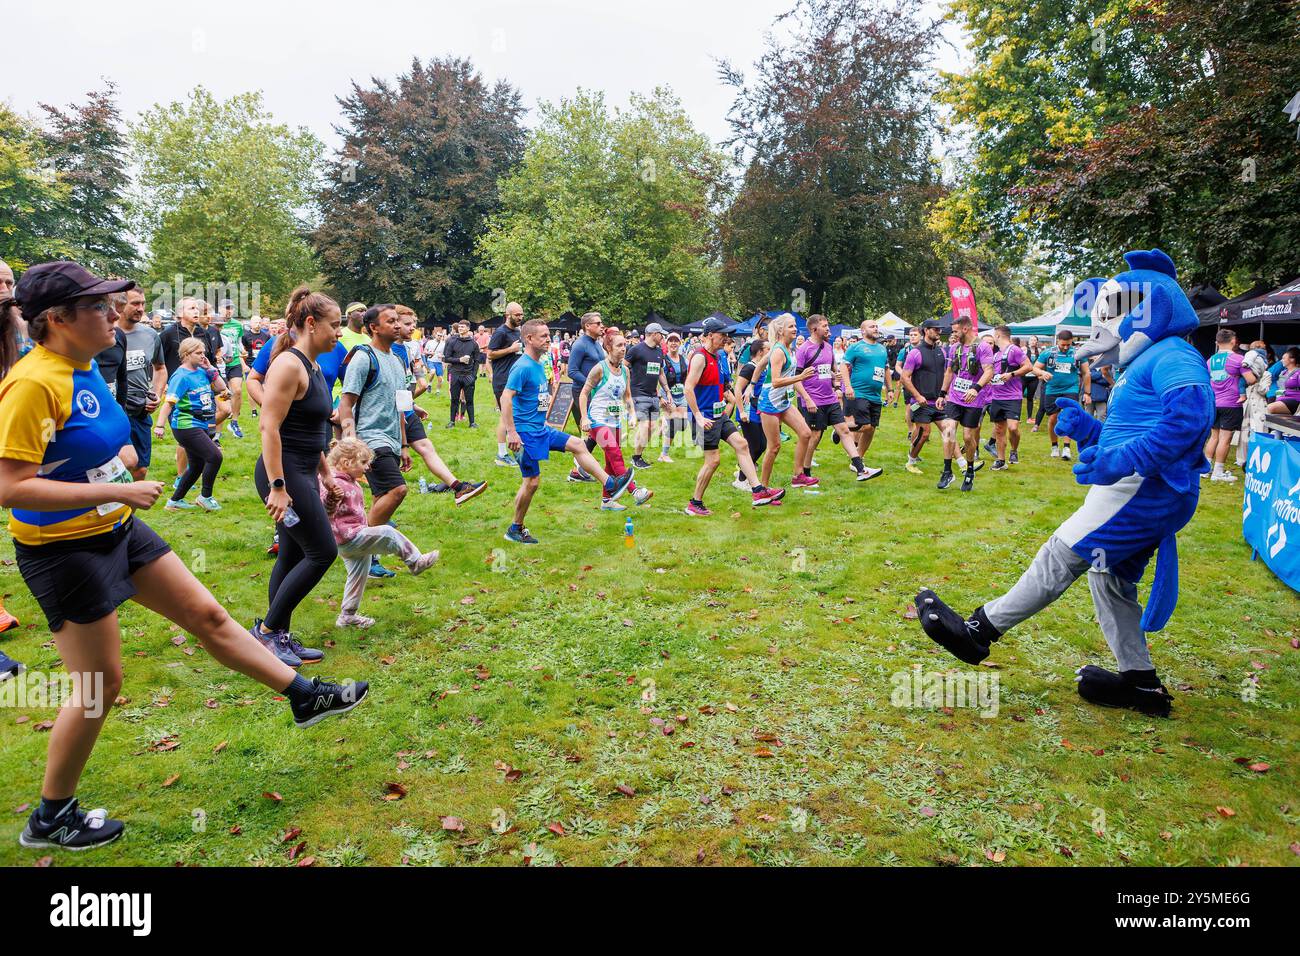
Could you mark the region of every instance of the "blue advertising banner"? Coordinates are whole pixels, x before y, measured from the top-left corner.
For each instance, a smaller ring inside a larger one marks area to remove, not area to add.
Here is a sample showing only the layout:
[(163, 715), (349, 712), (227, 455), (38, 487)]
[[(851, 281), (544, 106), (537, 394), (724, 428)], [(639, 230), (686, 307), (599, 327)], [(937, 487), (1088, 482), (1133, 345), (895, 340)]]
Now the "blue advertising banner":
[(1281, 580), (1294, 590), (1300, 591), (1300, 440), (1254, 435), (1251, 440), (1247, 464), (1243, 508), (1243, 536), (1253, 551), (1252, 559), (1259, 556)]

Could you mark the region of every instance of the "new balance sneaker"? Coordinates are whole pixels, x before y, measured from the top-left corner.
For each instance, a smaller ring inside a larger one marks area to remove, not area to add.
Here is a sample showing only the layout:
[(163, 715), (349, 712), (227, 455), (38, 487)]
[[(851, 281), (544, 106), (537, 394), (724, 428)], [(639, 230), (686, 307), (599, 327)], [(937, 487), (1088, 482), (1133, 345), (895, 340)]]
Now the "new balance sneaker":
[(292, 668), (302, 667), (303, 661), (290, 647), (287, 637), (287, 632), (261, 632), (262, 619), (257, 619), (253, 626), (249, 628), (249, 633), (283, 663)]
[(516, 529), (512, 527), (505, 534), (505, 540), (525, 544), (537, 544), (540, 542), (528, 531), (527, 527)]
[(1008, 467), (1006, 461), (999, 459), (994, 461), (993, 465), (991, 466), (991, 470), (996, 471), (1005, 471)]
[(362, 681), (340, 685), (323, 681), (316, 677), (313, 681), (313, 691), (311, 695), (300, 702), (291, 706), (296, 726), (300, 728), (307, 728), (329, 717), (344, 714), (353, 709), (365, 699), (368, 693), (368, 682)]
[(87, 812), (80, 809), (78, 802), (74, 798), (52, 821), (46, 821), (39, 816), (39, 808), (33, 812), (19, 838), (20, 845), (29, 848), (57, 848), (75, 851), (82, 851), (105, 845), (114, 841), (122, 835), (125, 826), (122, 821), (108, 818), (106, 810), (101, 808)]
[(780, 505), (785, 493), (784, 489), (778, 488), (765, 488), (764, 490), (752, 492), (752, 506), (756, 507), (776, 505)]
[(341, 612), (336, 618), (336, 627), (343, 628), (349, 627), (363, 629), (367, 629), (371, 627), (375, 624), (375, 619), (371, 617), (365, 616), (352, 612)]
[(633, 456), (632, 463), (634, 467), (638, 469), (648, 469), (653, 465), (642, 456)]
[(644, 506), (654, 495), (653, 490), (639, 486), (633, 493), (633, 498), (637, 506)]
[(372, 578), (392, 578), (396, 576), (396, 573), (384, 567), (376, 555), (372, 560), (368, 574)]
[(862, 471), (856, 473), (856, 481), (866, 481), (877, 477), (883, 473), (883, 468), (864, 467)]
[(614, 501), (622, 495), (633, 481), (635, 468), (627, 470), (622, 476), (609, 476), (604, 487), (605, 497)]
[(206, 511), (212, 512), (221, 510), (221, 505), (215, 498), (202, 496), (201, 495), (196, 498), (196, 505)]
[(237, 420), (232, 419), (229, 423), (229, 427), (231, 432), (236, 438), (241, 439), (245, 436)]
[(600, 510), (607, 511), (623, 511), (627, 510), (625, 506), (616, 500), (608, 498), (603, 498), (600, 506)]
[(487, 489), (487, 482), (461, 482), (459, 487), (455, 491), (454, 503), (458, 505), (462, 504), (476, 497), (481, 494)]
[(24, 664), (10, 657), (2, 651), (0, 651), (0, 683), (16, 676), (26, 669)]
[(168, 499), (164, 507), (165, 511), (182, 511), (195, 510), (197, 506), (189, 501)]
[(688, 516), (693, 516), (708, 517), (712, 515), (712, 512), (702, 504), (696, 504), (693, 500), (685, 506), (684, 513)]

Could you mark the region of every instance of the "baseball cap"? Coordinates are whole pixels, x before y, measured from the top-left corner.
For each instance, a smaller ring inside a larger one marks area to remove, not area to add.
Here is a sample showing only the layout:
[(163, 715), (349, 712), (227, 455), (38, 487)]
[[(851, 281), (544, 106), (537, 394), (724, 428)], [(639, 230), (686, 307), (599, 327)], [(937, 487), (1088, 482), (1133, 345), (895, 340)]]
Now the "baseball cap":
[(29, 268), (17, 282), (13, 295), (20, 305), (23, 318), (30, 321), (49, 308), (65, 304), (79, 297), (105, 295), (124, 292), (137, 287), (133, 280), (113, 280), (100, 278), (76, 263), (69, 261), (55, 261), (38, 264)]
[(653, 322), (645, 327), (645, 333), (647, 336), (653, 334), (664, 334), (665, 330), (659, 323)]
[(727, 325), (723, 320), (715, 317), (710, 317), (703, 322), (703, 334), (721, 333), (725, 332)]
[(679, 332), (674, 331), (667, 334), (667, 339), (671, 340), (675, 339), (679, 341), (683, 338)]
[(933, 318), (922, 321), (921, 326), (922, 329), (940, 329), (941, 324), (938, 320)]

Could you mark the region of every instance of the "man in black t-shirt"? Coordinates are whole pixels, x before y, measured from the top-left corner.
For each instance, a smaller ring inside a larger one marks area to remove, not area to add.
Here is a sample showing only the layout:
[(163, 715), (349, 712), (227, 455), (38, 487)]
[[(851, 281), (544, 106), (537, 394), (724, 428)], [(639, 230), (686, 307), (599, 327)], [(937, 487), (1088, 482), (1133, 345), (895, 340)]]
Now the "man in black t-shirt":
[[(498, 412), (501, 408), (501, 397), (512, 368), (523, 349), (520, 330), (524, 320), (523, 306), (516, 302), (511, 302), (506, 305), (503, 324), (493, 331), (488, 344), (486, 354), (491, 370), (491, 383)], [(518, 461), (509, 453), (504, 418), (499, 416), (496, 430), (497, 452), (495, 463), (499, 466), (518, 467)]]
[(662, 347), (665, 331), (659, 323), (650, 323), (646, 328), (645, 340), (629, 347), (626, 354), (632, 399), (636, 418), (633, 464), (635, 468), (644, 469), (652, 466), (643, 456), (650, 438), (652, 422), (659, 419), (661, 407), (668, 411), (668, 384), (663, 370), (664, 354)]
[(198, 325), (198, 321), (203, 309), (203, 304), (200, 300), (192, 298), (183, 298), (177, 303), (176, 320), (162, 331), (161, 338), (164, 360), (169, 378), (180, 365), (179, 348), (182, 341), (187, 338), (196, 337), (204, 342), (206, 354), (209, 362), (214, 368), (218, 366), (219, 332), (214, 338)]

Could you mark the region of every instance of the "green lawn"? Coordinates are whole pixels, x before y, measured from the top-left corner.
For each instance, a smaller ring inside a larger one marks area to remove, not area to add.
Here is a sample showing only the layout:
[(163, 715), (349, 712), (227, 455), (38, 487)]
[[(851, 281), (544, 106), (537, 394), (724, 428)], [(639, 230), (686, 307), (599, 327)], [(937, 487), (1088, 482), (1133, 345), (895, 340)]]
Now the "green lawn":
[[(57, 856), (57, 865), (289, 865), (292, 851), (319, 864), (997, 864), (1292, 865), (1299, 861), (1300, 602), (1260, 562), (1252, 563), (1240, 535), (1240, 486), (1209, 485), (1181, 543), (1183, 596), (1170, 628), (1153, 637), (1153, 655), (1177, 701), (1173, 721), (1085, 706), (1074, 692), (1073, 670), (1083, 662), (1111, 663), (1083, 582), (1040, 617), (1006, 636), (981, 674), (1000, 680), (998, 714), (891, 706), (892, 674), (954, 668), (906, 615), (917, 588), (931, 584), (963, 611), (1004, 590), (1083, 495), (1064, 464), (1048, 459), (1046, 434), (1026, 435), (1020, 466), (1007, 474), (980, 473), (974, 495), (936, 491), (938, 448), (927, 450), (925, 478), (903, 472), (903, 411), (889, 409), (869, 461), (888, 467), (882, 479), (856, 485), (838, 446), (821, 449), (822, 495), (790, 494), (782, 508), (752, 510), (721, 469), (707, 500), (716, 515), (708, 521), (682, 515), (698, 461), (683, 455), (644, 474), (655, 500), (635, 512), (635, 549), (625, 548), (622, 515), (599, 512), (593, 487), (565, 483), (566, 462), (551, 461), (528, 524), (543, 544), (531, 549), (502, 541), (518, 475), (493, 465), (491, 393), (479, 385), (480, 430), (443, 431), (447, 398), (429, 399), (432, 438), (460, 476), (490, 480), (488, 493), (457, 509), (447, 495), (409, 495), (396, 520), (421, 547), (442, 549), (443, 564), (423, 578), (372, 582), (362, 610), (380, 620), (371, 632), (332, 631), (344, 574), (339, 563), (295, 616), (295, 633), (330, 654), (315, 674), (372, 681), (370, 700), (348, 716), (302, 732), (266, 690), (219, 667), (177, 629), (130, 604), (122, 609), (127, 701), (112, 713), (80, 789), (85, 806), (106, 806), (130, 823), (122, 841), (95, 853)], [(217, 515), (148, 513), (148, 519), (241, 622), (265, 610), (269, 528), (250, 479), (258, 438), (228, 439)], [(43, 855), (17, 846), (26, 806), (37, 799), (47, 736), (33, 727), (54, 712), (0, 709), (0, 864), (31, 865)], [(4, 544), (5, 603), (25, 624), (0, 646), (36, 670), (56, 670), (60, 662)], [(171, 480), (171, 438), (154, 450), (155, 477)], [(1253, 700), (1243, 701), (1242, 680), (1257, 678)], [(777, 473), (788, 481), (789, 448)], [(170, 735), (175, 749), (150, 749)]]

